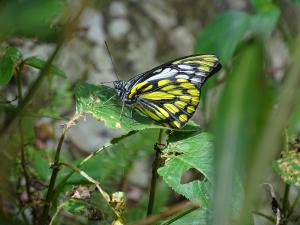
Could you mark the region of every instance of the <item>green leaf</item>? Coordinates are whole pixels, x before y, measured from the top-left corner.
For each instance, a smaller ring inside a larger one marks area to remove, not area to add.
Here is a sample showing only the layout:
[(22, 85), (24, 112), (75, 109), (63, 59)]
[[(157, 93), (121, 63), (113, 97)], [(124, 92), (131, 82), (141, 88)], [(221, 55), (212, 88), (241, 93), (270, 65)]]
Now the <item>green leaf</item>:
[[(41, 70), (45, 67), (46, 63), (46, 61), (37, 57), (33, 56), (34, 57), (30, 57), (26, 59), (25, 59), (23, 63), (30, 66), (35, 68)], [(48, 70), (48, 73), (51, 74), (58, 76), (62, 78), (67, 78), (67, 77), (63, 70), (62, 71), (59, 67), (52, 65), (51, 65)]]
[[(263, 76), (263, 67), (264, 55), (262, 43), (258, 40), (250, 40), (237, 50), (237, 57), (232, 68), (229, 72), (227, 82), (222, 92), (213, 122), (215, 137), (215, 160), (214, 164), (216, 173), (214, 186), (215, 190), (213, 207), (214, 211), (212, 224), (216, 225), (221, 223), (227, 224), (232, 218), (234, 214), (239, 214), (234, 212), (231, 204), (236, 184), (235, 179), (241, 175), (241, 171), (248, 171), (251, 166), (255, 166), (255, 162), (253, 158), (255, 154), (255, 147), (266, 123), (271, 101), (268, 97), (269, 91)], [(243, 180), (247, 180), (246, 176)]]
[(251, 32), (261, 37), (265, 40), (269, 38), (273, 31), (278, 21), (280, 16), (280, 12), (279, 8), (275, 5), (267, 5), (269, 6), (263, 8), (256, 13), (256, 14), (251, 17)]
[(22, 54), (18, 49), (13, 47), (9, 47), (6, 51), (4, 57), (8, 57), (15, 61), (20, 60), (21, 60), (23, 56), (22, 55)]
[(278, 160), (273, 162), (273, 167), (276, 172), (284, 181), (286, 183), (290, 185), (294, 185), (298, 187), (300, 187), (300, 153), (296, 151), (289, 151), (280, 159)]
[(68, 202), (63, 203), (63, 209), (77, 216), (81, 216), (86, 217), (86, 218), (95, 220), (95, 214), (99, 214), (96, 217), (98, 221), (101, 217), (101, 212), (96, 208), (92, 206), (92, 205), (85, 201), (73, 198), (72, 198), (67, 201)]
[(215, 53), (219, 57), (222, 64), (225, 65), (229, 63), (236, 48), (241, 41), (244, 37), (249, 28), (250, 21), (250, 17), (247, 13), (240, 11), (229, 11), (217, 16), (204, 30), (202, 30), (199, 34), (196, 41), (195, 52), (203, 54), (210, 53)]
[(4, 57), (1, 59), (0, 66), (0, 85), (4, 85), (8, 84), (12, 77), (14, 69), (14, 65), (13, 60), (8, 57)]
[[(112, 191), (113, 190), (118, 191), (118, 185), (120, 181), (124, 174), (128, 173), (134, 161), (140, 159), (144, 158), (148, 156), (153, 153), (153, 144), (157, 141), (158, 137), (158, 130), (154, 129), (137, 132), (132, 132), (117, 139), (112, 141), (114, 144), (110, 147), (104, 150), (100, 153), (93, 157), (80, 168), (87, 173), (87, 174), (95, 179), (100, 180), (102, 185)], [(78, 184), (87, 183), (86, 179), (78, 174), (74, 174), (68, 181), (68, 184)], [(65, 175), (62, 173), (59, 179), (63, 179)], [(79, 163), (82, 160), (78, 160)]]
[[(212, 149), (211, 136), (206, 133), (197, 133), (199, 134), (186, 139), (170, 143), (166, 149), (164, 150), (164, 154), (168, 155), (171, 153), (175, 153), (175, 155), (170, 157), (170, 159), (166, 160), (165, 165), (158, 170), (158, 173), (163, 179), (173, 190), (191, 200), (199, 202), (202, 207), (206, 207), (208, 204), (207, 198), (209, 188), (211, 184), (210, 183), (213, 177), (212, 162)], [(191, 168), (193, 168), (200, 172), (204, 177), (202, 181), (196, 180), (185, 184), (181, 184), (181, 178), (183, 173)], [(183, 153), (177, 156), (175, 156), (179, 153)]]
[(27, 152), (28, 152), (28, 156), (30, 163), (30, 168), (32, 171), (32, 173), (43, 181), (47, 181), (50, 176), (51, 172), (50, 168), (51, 162), (51, 158), (48, 152), (46, 149), (42, 149), (38, 150), (31, 147), (28, 147)]
[(14, 70), (16, 61), (22, 58), (22, 54), (21, 53), (18, 49), (14, 48), (8, 48), (5, 52), (3, 56), (0, 61), (0, 85), (4, 85), (8, 84), (11, 79), (13, 75)]
[(1, 3), (0, 12), (0, 40), (4, 38), (8, 38), (11, 36), (16, 37), (14, 36), (37, 38), (43, 38), (49, 41), (55, 39), (57, 35), (55, 29), (57, 25), (53, 22), (56, 18), (56, 23), (58, 23), (57, 17), (64, 12), (64, 8), (67, 4), (60, 0), (27, 1), (10, 0), (12, 1), (6, 1)]
[[(113, 88), (103, 85), (95, 85), (84, 83), (82, 83), (77, 85), (75, 89), (76, 106), (76, 110), (79, 114), (81, 112), (90, 113), (98, 120), (104, 121), (107, 127), (112, 128), (121, 128), (127, 131), (137, 130), (141, 130), (149, 128), (166, 128), (161, 125), (156, 123), (152, 120), (147, 117), (128, 107), (124, 106), (122, 111), (122, 104), (119, 99), (116, 92)], [(182, 129), (179, 130), (183, 131), (193, 130), (197, 130), (200, 128), (191, 122)]]

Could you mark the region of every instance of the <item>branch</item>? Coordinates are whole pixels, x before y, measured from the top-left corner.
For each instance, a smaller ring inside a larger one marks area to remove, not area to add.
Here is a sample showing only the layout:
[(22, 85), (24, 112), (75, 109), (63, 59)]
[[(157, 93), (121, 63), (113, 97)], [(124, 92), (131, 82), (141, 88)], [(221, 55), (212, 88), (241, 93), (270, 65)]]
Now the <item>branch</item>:
[(143, 220), (138, 221), (132, 224), (133, 225), (150, 225), (155, 223), (155, 222), (165, 218), (169, 217), (178, 213), (184, 210), (194, 210), (199, 208), (200, 206), (194, 203), (190, 202), (182, 202), (184, 203), (179, 203), (174, 205), (170, 207), (164, 211), (158, 214), (150, 216)]

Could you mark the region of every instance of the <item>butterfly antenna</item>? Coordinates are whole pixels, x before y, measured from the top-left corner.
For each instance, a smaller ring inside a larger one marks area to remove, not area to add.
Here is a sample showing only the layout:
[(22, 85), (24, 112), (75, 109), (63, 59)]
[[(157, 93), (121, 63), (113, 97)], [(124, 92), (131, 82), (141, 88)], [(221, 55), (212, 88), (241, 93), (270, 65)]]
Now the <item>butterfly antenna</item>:
[(110, 58), (111, 62), (112, 63), (114, 72), (117, 78), (117, 80), (120, 80), (117, 72), (116, 67), (114, 62), (110, 51), (108, 45), (106, 41), (104, 41), (105, 43), (106, 48)]

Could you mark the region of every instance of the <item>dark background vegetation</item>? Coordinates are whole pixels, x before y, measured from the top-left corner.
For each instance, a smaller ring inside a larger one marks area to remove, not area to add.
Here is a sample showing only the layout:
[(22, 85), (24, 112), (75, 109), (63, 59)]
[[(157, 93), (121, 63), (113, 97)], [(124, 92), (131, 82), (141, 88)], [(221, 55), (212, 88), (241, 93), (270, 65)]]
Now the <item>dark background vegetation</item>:
[[(56, 224), (167, 224), (202, 225), (253, 224), (257, 225), (280, 224), (300, 224), (299, 190), (300, 184), (300, 63), (300, 0), (226, 0), (222, 1), (174, 0), (80, 1), (44, 0), (4, 1), (0, 2), (0, 86), (0, 224)], [(124, 114), (120, 119), (121, 108), (115, 99), (112, 104), (100, 105), (115, 93), (110, 87), (96, 86), (102, 82), (117, 80), (116, 74), (124, 80), (172, 59), (195, 53), (213, 53), (219, 56), (223, 69), (209, 80), (203, 88), (199, 109), (192, 120), (202, 128), (192, 124), (182, 132), (164, 132), (161, 137), (162, 128), (134, 114), (132, 119), (129, 109), (125, 109)], [(168, 144), (161, 155), (155, 153), (154, 143)], [(150, 180), (159, 166), (156, 191)], [(108, 43), (114, 63), (110, 59), (104, 41)], [(149, 197), (153, 204), (153, 212), (149, 212)], [(155, 191), (155, 197), (149, 194), (150, 190)], [(160, 162), (152, 165), (154, 158)]]

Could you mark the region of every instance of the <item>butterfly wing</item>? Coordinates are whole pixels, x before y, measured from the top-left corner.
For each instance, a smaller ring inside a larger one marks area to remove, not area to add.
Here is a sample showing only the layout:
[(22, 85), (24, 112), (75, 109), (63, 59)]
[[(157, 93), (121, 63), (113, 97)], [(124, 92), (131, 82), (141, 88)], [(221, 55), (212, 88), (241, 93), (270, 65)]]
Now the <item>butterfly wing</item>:
[(142, 112), (157, 122), (176, 128), (183, 127), (193, 115), (199, 103), (200, 95), (200, 89), (208, 77), (218, 71), (221, 67), (218, 58), (214, 55), (193, 55), (171, 61), (135, 77), (129, 81), (130, 86), (127, 98), (130, 99), (135, 99), (135, 107)]

